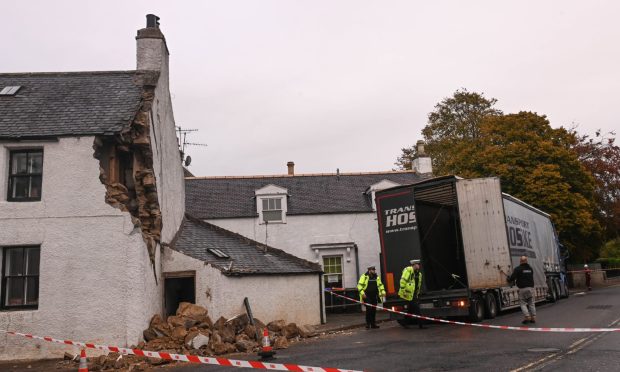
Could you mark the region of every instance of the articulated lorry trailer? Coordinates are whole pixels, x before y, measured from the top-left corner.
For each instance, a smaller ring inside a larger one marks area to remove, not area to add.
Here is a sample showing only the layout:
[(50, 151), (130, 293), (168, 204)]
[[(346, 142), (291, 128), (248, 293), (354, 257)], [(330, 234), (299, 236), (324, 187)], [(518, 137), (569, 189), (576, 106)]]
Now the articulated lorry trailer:
[(381, 271), (388, 295), (384, 307), (404, 308), (407, 304), (397, 296), (401, 272), (411, 259), (420, 259), (424, 279), (419, 301), (422, 314), (434, 317), (468, 316), (472, 322), (495, 317), (499, 311), (519, 306), (518, 288), (507, 283), (507, 277), (519, 263), (520, 256), (526, 256), (534, 271), (536, 301), (555, 301), (568, 295), (562, 249), (549, 215), (501, 191), (500, 180), (496, 178), (463, 179), (454, 175), (426, 180), (415, 184), (395, 187), (377, 192), (375, 197), (381, 247)]

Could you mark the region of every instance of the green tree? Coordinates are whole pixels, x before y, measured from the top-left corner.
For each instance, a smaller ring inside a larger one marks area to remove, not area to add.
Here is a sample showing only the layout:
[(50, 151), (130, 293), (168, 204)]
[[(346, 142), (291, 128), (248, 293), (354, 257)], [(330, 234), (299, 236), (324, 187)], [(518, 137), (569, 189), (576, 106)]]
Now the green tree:
[(620, 239), (616, 239), (606, 242), (601, 250), (600, 254), (601, 258), (605, 258), (620, 259)]
[(479, 138), (477, 147), (479, 151), (473, 159), (463, 159), (467, 166), (471, 166), (470, 172), (478, 176), (497, 176), (501, 179), (503, 191), (515, 196), (550, 214), (563, 244), (568, 247), (574, 259), (581, 261), (595, 259), (602, 243), (600, 226), (594, 214), (595, 206), (595, 182), (589, 171), (585, 168), (572, 148), (577, 140), (573, 133), (562, 128), (552, 129), (546, 117), (529, 112), (485, 118), (481, 124)]
[[(432, 158), (435, 175), (455, 174), (467, 178), (497, 176), (502, 180), (502, 190), (550, 214), (558, 232), (561, 242), (569, 249), (574, 260), (580, 262), (595, 259), (602, 244), (600, 224), (596, 217), (595, 179), (581, 161), (575, 149), (581, 140), (576, 133), (563, 128), (553, 129), (546, 117), (530, 112), (504, 115), (493, 107), (497, 100), (486, 98), (481, 94), (460, 90), (436, 105), (434, 111), (430, 113), (428, 125), (422, 131), (426, 144), (426, 151)], [(412, 148), (403, 150), (395, 165), (405, 169), (416, 150)]]
[[(482, 94), (461, 89), (456, 91), (452, 97), (446, 98), (436, 105), (434, 111), (428, 115), (428, 124), (422, 131), (425, 143), (425, 151), (431, 156), (434, 174), (441, 175), (455, 172), (465, 176), (464, 171), (459, 168), (460, 163), (455, 161), (455, 155), (472, 151), (471, 146), (480, 135), (480, 124), (483, 118), (501, 115), (501, 111), (493, 107), (497, 100), (493, 98), (488, 99)], [(400, 169), (411, 169), (411, 161), (415, 155), (415, 145), (409, 148), (403, 148), (395, 164)]]
[(416, 146), (414, 146), (401, 149), (401, 155), (399, 155), (395, 164), (399, 170), (412, 170), (412, 160), (417, 156)]

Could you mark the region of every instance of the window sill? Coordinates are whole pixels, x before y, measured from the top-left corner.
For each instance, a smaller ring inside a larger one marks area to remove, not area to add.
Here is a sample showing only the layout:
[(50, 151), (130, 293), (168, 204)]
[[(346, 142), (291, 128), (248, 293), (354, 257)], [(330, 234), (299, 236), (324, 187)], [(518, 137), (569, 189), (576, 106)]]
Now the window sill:
[(36, 306), (16, 306), (4, 307), (0, 308), (0, 313), (7, 312), (26, 311), (34, 311), (38, 310), (38, 305)]
[(282, 224), (286, 224), (286, 221), (272, 221), (268, 222), (262, 221), (258, 223), (260, 224), (258, 225), (265, 225)]

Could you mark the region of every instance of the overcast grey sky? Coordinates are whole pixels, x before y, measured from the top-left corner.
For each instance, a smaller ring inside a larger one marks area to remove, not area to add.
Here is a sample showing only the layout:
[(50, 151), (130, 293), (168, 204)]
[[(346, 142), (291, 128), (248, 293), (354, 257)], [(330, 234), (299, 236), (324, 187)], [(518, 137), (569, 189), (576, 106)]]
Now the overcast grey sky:
[(390, 170), (402, 147), (416, 143), (434, 105), (461, 87), (499, 99), (497, 107), (508, 113), (527, 110), (547, 115), (554, 127), (577, 125), (581, 133), (592, 133), (598, 128), (609, 131), (619, 127), (620, 79), (620, 1), (334, 1), (250, 0), (190, 1), (18, 1), (0, 0), (1, 72), (112, 70), (135, 70), (135, 31), (145, 26), (146, 13), (158, 14), (171, 54), (171, 86), (176, 122), (182, 127), (200, 129), (189, 141), (207, 143), (209, 147), (193, 147), (188, 150), (194, 161), (189, 169), (197, 175), (285, 174), (287, 160), (296, 162), (296, 173), (348, 172)]

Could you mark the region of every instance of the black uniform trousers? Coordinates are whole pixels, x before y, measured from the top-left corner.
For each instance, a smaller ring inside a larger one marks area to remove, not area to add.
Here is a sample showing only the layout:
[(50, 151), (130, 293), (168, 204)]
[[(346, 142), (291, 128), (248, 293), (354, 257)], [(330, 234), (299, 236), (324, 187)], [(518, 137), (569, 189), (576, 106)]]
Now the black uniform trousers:
[[(376, 325), (376, 308), (371, 306), (366, 306), (366, 322), (367, 326), (371, 326)], [(368, 298), (364, 301), (366, 302), (373, 305), (377, 305), (378, 301), (375, 297), (373, 303), (373, 299), (366, 297)]]
[[(408, 314), (418, 315), (422, 315), (421, 314), (419, 299), (415, 297), (410, 301), (408, 302), (407, 311)], [(418, 324), (421, 329), (424, 326), (425, 322), (423, 319), (421, 319), (413, 317), (407, 317), (406, 325), (407, 324)]]

